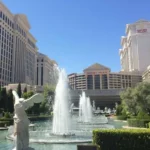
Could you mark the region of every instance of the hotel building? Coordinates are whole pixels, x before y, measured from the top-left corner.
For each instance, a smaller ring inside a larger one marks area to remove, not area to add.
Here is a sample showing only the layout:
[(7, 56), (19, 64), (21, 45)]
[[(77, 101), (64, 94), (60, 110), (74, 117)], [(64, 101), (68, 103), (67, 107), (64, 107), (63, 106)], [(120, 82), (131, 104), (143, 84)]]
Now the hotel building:
[(26, 83), (31, 85), (35, 85), (36, 81), (36, 65), (37, 53), (36, 40), (29, 31), (30, 29), (30, 25), (28, 21), (26, 16), (22, 14), (17, 14), (15, 15), (11, 13), (5, 5), (1, 2), (0, 3), (0, 85), (2, 86), (7, 85), (10, 83), (19, 83), (17, 82)]
[(55, 73), (54, 75), (55, 69), (54, 71), (54, 66), (58, 64), (53, 60), (52, 60), (48, 57), (45, 55), (41, 53), (38, 53), (37, 60), (37, 76), (36, 85), (41, 86), (48, 84), (54, 85), (56, 84), (56, 80), (54, 79)]
[(122, 71), (129, 72), (135, 71), (144, 72), (150, 64), (150, 26), (150, 22), (145, 20), (141, 20), (131, 24), (127, 24), (126, 27), (126, 36), (121, 37), (121, 42), (122, 50), (121, 48), (119, 52), (120, 54), (120, 58), (122, 69)]
[(128, 87), (134, 87), (137, 83), (142, 82), (142, 76), (140, 73), (136, 72), (121, 72), (115, 73), (111, 72), (110, 68), (104, 66), (100, 64), (97, 63), (85, 69), (83, 74), (77, 74), (75, 73), (68, 75), (69, 83), (72, 89), (75, 90), (99, 90), (104, 89), (102, 90), (111, 89), (124, 89)]
[(143, 82), (150, 82), (150, 67), (149, 65), (145, 71), (142, 76), (143, 80)]

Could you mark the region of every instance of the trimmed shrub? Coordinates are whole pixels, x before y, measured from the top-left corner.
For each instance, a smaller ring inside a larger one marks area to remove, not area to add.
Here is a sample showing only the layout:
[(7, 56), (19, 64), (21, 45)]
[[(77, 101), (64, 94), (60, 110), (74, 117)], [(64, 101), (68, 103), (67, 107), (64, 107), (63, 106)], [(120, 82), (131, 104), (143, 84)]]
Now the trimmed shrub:
[(131, 127), (136, 127), (147, 128), (148, 126), (149, 121), (150, 123), (150, 119), (128, 119), (127, 122), (128, 120), (128, 125)]
[(9, 122), (9, 125), (13, 125), (14, 120), (12, 118), (8, 118), (2, 117), (4, 118), (0, 118), (0, 122), (6, 122), (4, 121)]
[(116, 119), (121, 120), (127, 120), (127, 116), (123, 115), (121, 115), (116, 117), (118, 118)]
[(8, 121), (0, 121), (0, 127), (3, 127), (11, 125), (10, 124), (10, 122)]
[(4, 117), (7, 118), (11, 118), (11, 116), (9, 112), (5, 112)]
[(109, 129), (107, 130), (94, 130), (93, 133), (93, 143), (99, 146), (101, 150), (149, 150), (150, 148), (150, 129), (140, 129), (142, 130), (134, 129), (114, 129)]

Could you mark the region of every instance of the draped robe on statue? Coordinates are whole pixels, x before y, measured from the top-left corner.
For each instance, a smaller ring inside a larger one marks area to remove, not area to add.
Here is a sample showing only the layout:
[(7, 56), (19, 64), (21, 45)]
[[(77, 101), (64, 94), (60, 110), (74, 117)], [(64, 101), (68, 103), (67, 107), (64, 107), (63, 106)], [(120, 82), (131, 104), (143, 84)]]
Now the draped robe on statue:
[(29, 145), (29, 123), (30, 123), (27, 116), (26, 115), (24, 110), (23, 112), (24, 108), (23, 102), (22, 104), (18, 104), (14, 106), (15, 110), (15, 114), (16, 114), (14, 117), (14, 128), (15, 140), (16, 150), (24, 150), (28, 149)]
[(14, 111), (15, 109), (14, 124), (14, 128), (15, 144), (15, 148), (12, 150), (27, 150), (32, 148), (29, 148), (29, 123), (30, 123), (26, 113), (25, 110), (29, 107), (34, 105), (34, 103), (39, 103), (45, 98), (40, 94), (36, 94), (34, 95), (30, 98), (26, 100), (22, 99), (24, 98), (19, 98), (18, 93), (17, 95), (16, 91), (13, 91), (13, 94), (15, 98)]

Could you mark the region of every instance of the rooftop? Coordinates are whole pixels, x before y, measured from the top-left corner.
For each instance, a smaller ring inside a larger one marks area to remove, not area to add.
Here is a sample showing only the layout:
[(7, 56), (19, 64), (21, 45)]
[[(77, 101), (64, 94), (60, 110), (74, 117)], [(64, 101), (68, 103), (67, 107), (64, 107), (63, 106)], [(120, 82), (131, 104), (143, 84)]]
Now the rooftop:
[(110, 68), (107, 67), (98, 63), (96, 63), (92, 65), (85, 69), (84, 70), (84, 71), (88, 71), (101, 70), (109, 70), (110, 72)]

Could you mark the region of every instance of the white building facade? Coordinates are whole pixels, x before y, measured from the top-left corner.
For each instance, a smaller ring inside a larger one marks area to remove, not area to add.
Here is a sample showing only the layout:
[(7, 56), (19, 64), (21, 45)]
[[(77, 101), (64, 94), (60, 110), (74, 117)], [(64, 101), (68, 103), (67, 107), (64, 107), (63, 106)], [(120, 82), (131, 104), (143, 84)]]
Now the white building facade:
[(37, 73), (36, 78), (37, 76), (36, 85), (41, 86), (45, 86), (43, 85), (50, 84), (54, 85), (56, 84), (55, 79), (55, 70), (54, 66), (58, 64), (53, 60), (52, 60), (48, 57), (45, 55), (41, 53), (38, 53), (37, 60), (37, 71), (36, 71)]
[(126, 37), (122, 37), (121, 40), (122, 50), (121, 48), (119, 52), (120, 54), (120, 58), (122, 69), (122, 71), (125, 71), (130, 72), (135, 71), (144, 72), (146, 69), (150, 64), (150, 22), (145, 20), (141, 20), (131, 24), (127, 24), (126, 27)]
[(26, 16), (22, 14), (17, 14), (15, 15), (11, 13), (5, 5), (1, 2), (0, 3), (0, 85), (2, 86), (6, 85), (10, 83), (19, 83), (17, 82), (26, 83), (31, 85), (35, 85), (36, 81), (36, 66), (37, 52), (36, 41), (29, 31), (30, 29), (30, 25), (28, 21)]

